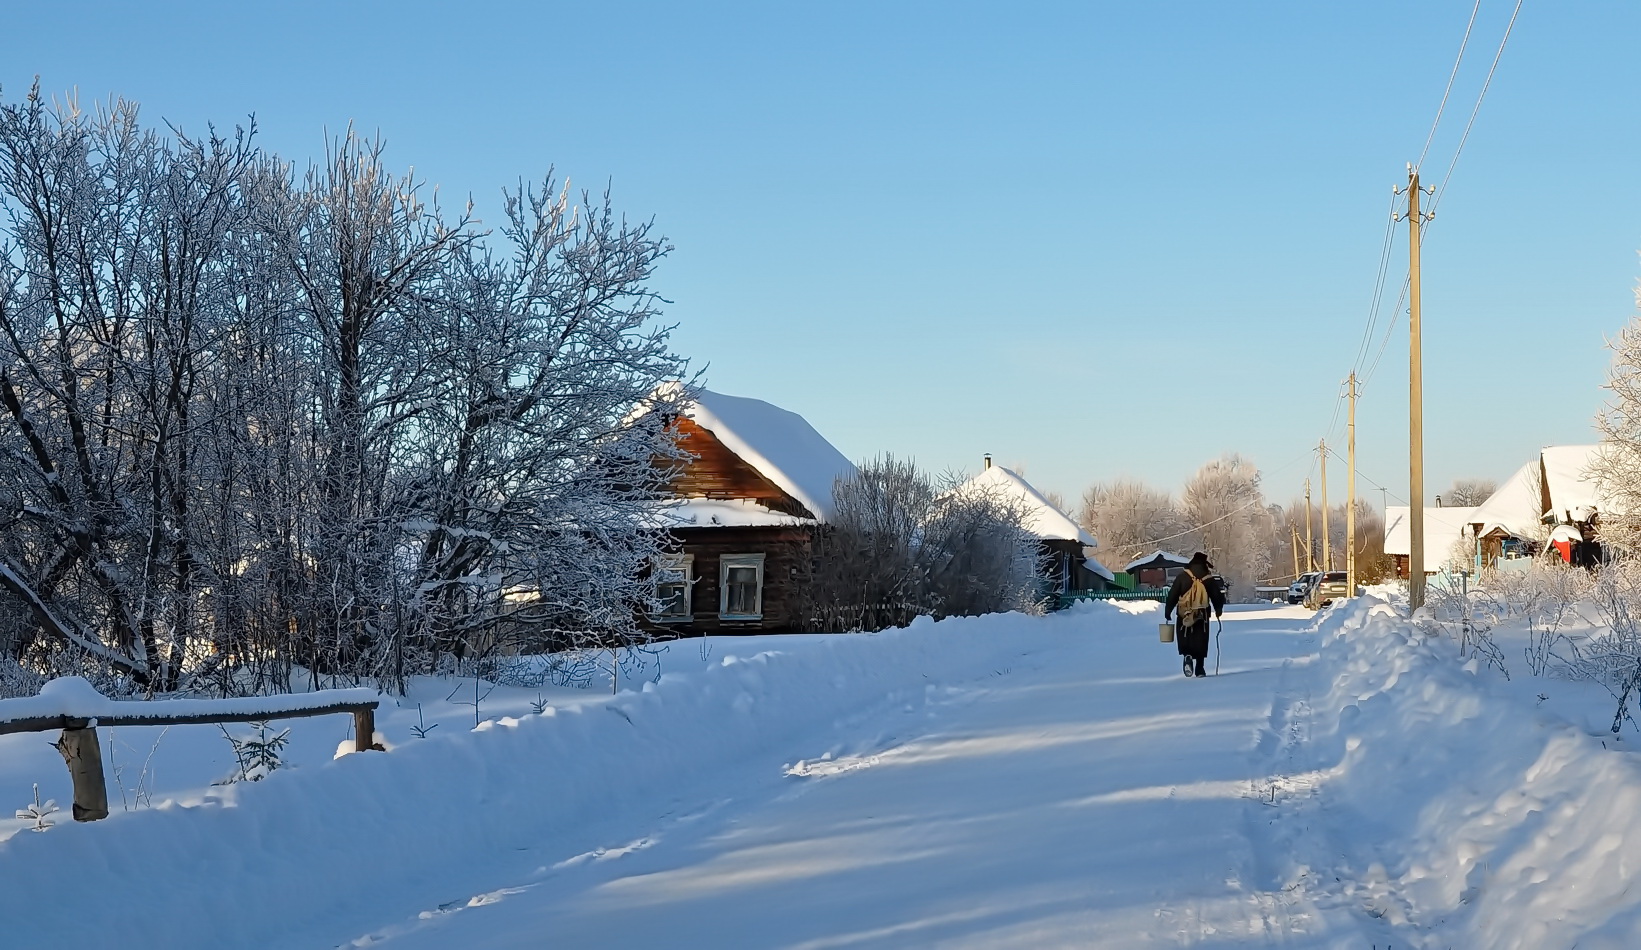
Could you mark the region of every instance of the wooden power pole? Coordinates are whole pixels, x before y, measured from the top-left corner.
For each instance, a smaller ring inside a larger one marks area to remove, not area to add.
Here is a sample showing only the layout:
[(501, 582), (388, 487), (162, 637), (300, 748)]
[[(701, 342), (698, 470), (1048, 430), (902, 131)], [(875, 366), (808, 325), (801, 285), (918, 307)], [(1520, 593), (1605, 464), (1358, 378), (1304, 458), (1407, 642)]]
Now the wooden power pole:
[(1320, 477), (1321, 499), (1322, 562), (1321, 570), (1326, 571), (1331, 570), (1331, 558), (1326, 470), (1326, 446), (1325, 439), (1320, 441), (1318, 447), (1321, 469)]
[(1357, 579), (1356, 561), (1355, 510), (1356, 491), (1355, 486), (1355, 422), (1357, 395), (1357, 378), (1353, 371), (1349, 377), (1348, 452), (1347, 493), (1347, 542), (1346, 563), (1348, 596), (1355, 596)]
[(1307, 476), (1305, 483), (1306, 546), (1306, 562), (1308, 571), (1316, 570), (1312, 524), (1312, 497), (1310, 480)]
[(1422, 371), (1421, 264), (1421, 226), (1433, 217), (1420, 211), (1420, 193), (1434, 194), (1434, 188), (1426, 190), (1421, 187), (1418, 170), (1409, 165), (1409, 181), (1405, 192), (1408, 202), (1405, 217), (1409, 225), (1410, 247), (1409, 292), (1410, 372), (1410, 479), (1409, 512), (1410, 543), (1408, 588), (1410, 610), (1419, 610), (1425, 604), (1426, 582), (1424, 561)]

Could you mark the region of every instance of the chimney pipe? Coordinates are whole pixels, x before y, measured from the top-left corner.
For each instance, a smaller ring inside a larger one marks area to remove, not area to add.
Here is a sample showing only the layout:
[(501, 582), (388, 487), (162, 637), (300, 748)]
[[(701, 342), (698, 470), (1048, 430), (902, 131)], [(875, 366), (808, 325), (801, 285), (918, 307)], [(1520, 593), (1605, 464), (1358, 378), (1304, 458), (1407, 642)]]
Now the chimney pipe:
[(992, 466), (992, 457), (990, 453), (986, 453), (984, 456), (984, 468), (989, 470)]

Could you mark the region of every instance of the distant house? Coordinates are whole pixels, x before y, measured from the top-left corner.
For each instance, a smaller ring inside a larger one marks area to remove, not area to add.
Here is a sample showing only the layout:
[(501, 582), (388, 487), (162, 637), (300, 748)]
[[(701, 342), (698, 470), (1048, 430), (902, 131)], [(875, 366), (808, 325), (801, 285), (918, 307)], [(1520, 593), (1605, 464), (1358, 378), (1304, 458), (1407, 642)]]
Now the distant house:
[[(1424, 511), (1423, 562), (1425, 573), (1432, 574), (1450, 570), (1472, 570), (1474, 531), (1473, 527), (1479, 507), (1426, 507)], [(1397, 578), (1408, 578), (1410, 569), (1412, 525), (1409, 506), (1390, 506), (1386, 508), (1383, 551), (1395, 561)]]
[(995, 494), (1006, 501), (1021, 507), (1025, 514), (1023, 525), (1027, 533), (1037, 539), (1045, 580), (1052, 591), (1058, 593), (1107, 590), (1114, 587), (1114, 575), (1092, 555), (1098, 541), (1067, 515), (1051, 503), (1022, 477), (1008, 468), (993, 464), (988, 455), (982, 472), (958, 488), (959, 492), (973, 491)]
[[(1599, 528), (1601, 513), (1617, 511), (1612, 502), (1605, 497), (1589, 472), (1600, 445), (1546, 446), (1477, 507), (1426, 507), (1425, 512), (1425, 568), (1427, 573), (1528, 564), (1530, 557), (1550, 549), (1565, 562), (1590, 566), (1602, 560)], [(1396, 559), (1398, 577), (1407, 577), (1411, 535), (1407, 506), (1393, 506), (1386, 509), (1385, 553)]]
[(799, 415), (759, 400), (704, 391), (671, 422), (690, 456), (670, 485), (670, 498), (662, 510), (663, 523), (679, 542), (680, 551), (665, 566), (660, 592), (665, 608), (649, 622), (675, 634), (782, 632), (803, 629), (806, 586), (812, 577), (814, 532), (833, 515), (832, 489), (835, 479), (854, 477), (857, 468)]
[(1601, 446), (1597, 445), (1545, 446), (1533, 460), (1524, 465), (1477, 508), (1472, 527), (1481, 564), (1489, 566), (1540, 552), (1547, 543), (1566, 561), (1588, 565), (1600, 560), (1599, 528), (1601, 513), (1615, 513), (1615, 504), (1602, 493), (1589, 471)]
[(1124, 572), (1134, 577), (1141, 588), (1159, 588), (1169, 586), (1177, 576), (1189, 563), (1189, 558), (1170, 552), (1159, 550), (1152, 554), (1136, 559), (1125, 566)]

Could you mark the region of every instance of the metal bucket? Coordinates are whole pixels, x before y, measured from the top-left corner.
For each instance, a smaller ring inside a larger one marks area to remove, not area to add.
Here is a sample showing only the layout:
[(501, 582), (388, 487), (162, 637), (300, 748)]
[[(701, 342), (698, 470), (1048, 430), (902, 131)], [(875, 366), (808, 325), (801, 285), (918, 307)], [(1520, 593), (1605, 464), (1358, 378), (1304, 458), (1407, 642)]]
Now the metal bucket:
[(1158, 629), (1160, 642), (1165, 643), (1172, 643), (1175, 639), (1175, 624), (1169, 622), (1159, 623)]

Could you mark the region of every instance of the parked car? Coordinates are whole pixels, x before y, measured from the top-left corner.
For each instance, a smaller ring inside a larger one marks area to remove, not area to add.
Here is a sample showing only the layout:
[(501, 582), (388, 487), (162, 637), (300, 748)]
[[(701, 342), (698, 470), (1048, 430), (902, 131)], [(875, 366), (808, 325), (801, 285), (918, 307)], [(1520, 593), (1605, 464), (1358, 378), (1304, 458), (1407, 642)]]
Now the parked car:
[(1348, 578), (1346, 571), (1327, 571), (1316, 578), (1309, 589), (1304, 602), (1306, 606), (1315, 609), (1327, 607), (1336, 599), (1349, 597)]
[(1321, 572), (1304, 572), (1291, 584), (1286, 595), (1287, 603), (1292, 604), (1304, 604), (1310, 585)]

